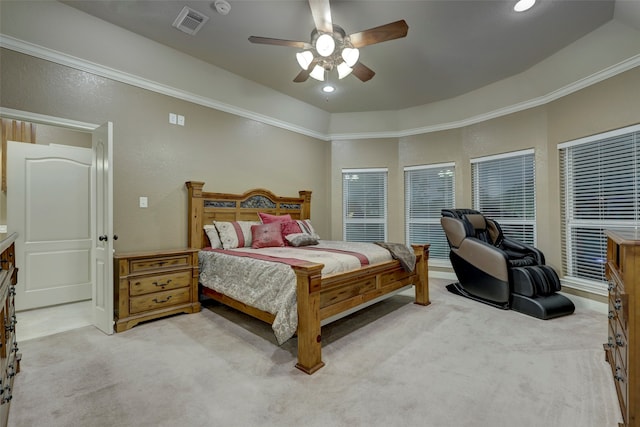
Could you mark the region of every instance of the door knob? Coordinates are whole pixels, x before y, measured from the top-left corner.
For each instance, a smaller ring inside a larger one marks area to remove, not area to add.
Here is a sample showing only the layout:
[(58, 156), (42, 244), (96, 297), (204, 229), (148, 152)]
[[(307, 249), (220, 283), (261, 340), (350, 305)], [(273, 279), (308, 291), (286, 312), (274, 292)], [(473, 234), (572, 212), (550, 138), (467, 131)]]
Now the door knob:
[(99, 237), (99, 241), (106, 241), (108, 240), (108, 236), (106, 235), (102, 235), (100, 236)]

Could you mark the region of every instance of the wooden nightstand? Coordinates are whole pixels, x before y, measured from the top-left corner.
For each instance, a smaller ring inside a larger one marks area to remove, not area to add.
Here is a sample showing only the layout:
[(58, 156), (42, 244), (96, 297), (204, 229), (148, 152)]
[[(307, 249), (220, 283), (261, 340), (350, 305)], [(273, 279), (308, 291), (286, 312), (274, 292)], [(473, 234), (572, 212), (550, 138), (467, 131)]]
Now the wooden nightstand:
[(197, 249), (178, 249), (162, 251), (114, 254), (114, 306), (115, 328), (116, 332), (121, 332), (129, 329), (141, 322), (179, 313), (194, 313), (200, 311), (200, 304), (198, 300), (198, 278), (199, 274)]

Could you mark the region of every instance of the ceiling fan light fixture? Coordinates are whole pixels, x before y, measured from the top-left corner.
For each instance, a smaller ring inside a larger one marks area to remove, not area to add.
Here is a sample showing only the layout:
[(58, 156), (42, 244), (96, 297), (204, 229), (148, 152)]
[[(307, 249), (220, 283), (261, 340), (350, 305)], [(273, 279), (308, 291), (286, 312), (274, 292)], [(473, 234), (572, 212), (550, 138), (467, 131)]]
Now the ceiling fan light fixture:
[(314, 57), (312, 52), (308, 50), (307, 51), (299, 52), (296, 54), (296, 58), (300, 66), (303, 70), (307, 70), (309, 67)]
[(345, 62), (349, 67), (353, 67), (357, 62), (359, 58), (359, 50), (356, 48), (352, 48), (346, 47), (342, 50), (341, 55)]
[(313, 78), (320, 81), (324, 81), (325, 79), (325, 68), (319, 65), (316, 65), (309, 75)]
[(335, 91), (335, 87), (331, 85), (327, 84), (328, 85), (323, 86), (322, 91), (326, 93), (331, 93)]
[(353, 70), (346, 62), (342, 62), (336, 67), (338, 74), (338, 78), (341, 79), (348, 76)]
[(520, 0), (515, 4), (514, 8), (514, 11), (519, 12), (523, 12), (530, 9), (535, 4), (536, 0)]
[(331, 35), (325, 33), (325, 34), (320, 35), (316, 41), (316, 45), (315, 46), (318, 54), (324, 57), (328, 57), (334, 52), (335, 48), (335, 41)]

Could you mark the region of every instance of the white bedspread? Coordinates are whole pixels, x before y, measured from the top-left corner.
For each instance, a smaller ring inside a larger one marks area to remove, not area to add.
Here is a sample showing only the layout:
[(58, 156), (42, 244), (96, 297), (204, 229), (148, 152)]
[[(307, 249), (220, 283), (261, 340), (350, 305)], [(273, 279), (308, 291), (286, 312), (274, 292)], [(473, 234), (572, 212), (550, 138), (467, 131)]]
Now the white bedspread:
[[(296, 303), (296, 278), (291, 266), (284, 263), (267, 261), (212, 251), (199, 251), (200, 275), (200, 284), (251, 306), (275, 315), (275, 320), (272, 327), (279, 345), (283, 343), (295, 334), (298, 321)], [(357, 256), (343, 253), (319, 251), (319, 248), (356, 252), (364, 255), (370, 265), (392, 260), (390, 251), (371, 243), (364, 243), (321, 240), (319, 244), (309, 247), (314, 249), (288, 247), (279, 247), (255, 249), (247, 248), (239, 248), (232, 251), (256, 253), (281, 258), (291, 258), (323, 264), (322, 275), (338, 273), (360, 268), (362, 263)]]

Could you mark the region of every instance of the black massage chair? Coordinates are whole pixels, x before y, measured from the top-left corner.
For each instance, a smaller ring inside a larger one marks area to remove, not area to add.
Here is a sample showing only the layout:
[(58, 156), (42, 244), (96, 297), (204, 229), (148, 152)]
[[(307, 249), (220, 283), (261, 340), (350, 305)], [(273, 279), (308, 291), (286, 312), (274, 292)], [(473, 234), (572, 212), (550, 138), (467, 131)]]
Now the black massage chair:
[(548, 319), (573, 314), (575, 307), (571, 300), (557, 293), (561, 288), (560, 280), (555, 270), (545, 264), (544, 254), (534, 247), (505, 237), (498, 223), (471, 209), (443, 209), (441, 223), (450, 246), (450, 259), (459, 282), (448, 285), (447, 289), (453, 293), (504, 309), (511, 309), (541, 319)]

